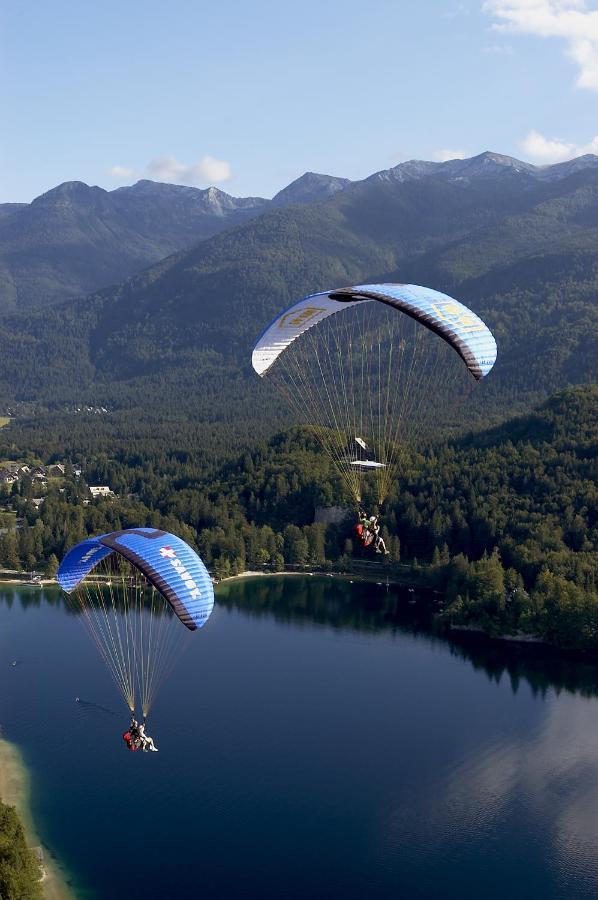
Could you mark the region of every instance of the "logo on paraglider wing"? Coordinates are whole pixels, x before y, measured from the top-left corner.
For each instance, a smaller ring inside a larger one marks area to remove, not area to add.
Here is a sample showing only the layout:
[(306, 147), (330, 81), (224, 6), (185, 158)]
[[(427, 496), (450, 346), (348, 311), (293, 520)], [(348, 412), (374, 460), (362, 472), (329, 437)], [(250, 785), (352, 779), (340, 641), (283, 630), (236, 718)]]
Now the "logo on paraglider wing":
[(319, 307), (305, 307), (299, 311), (290, 311), (282, 316), (279, 321), (278, 326), (280, 329), (285, 328), (298, 328), (309, 322), (319, 314), (325, 312), (325, 308)]
[(101, 546), (94, 546), (84, 554), (81, 558), (81, 563), (86, 563), (98, 552), (103, 549)]
[(462, 331), (467, 332), (482, 330), (484, 326), (480, 319), (471, 311), (452, 300), (441, 305), (434, 303), (431, 304), (432, 308), (440, 319), (455, 325), (459, 326)]
[(182, 580), (189, 591), (192, 600), (199, 600), (201, 596), (201, 591), (192, 577), (176, 554), (176, 551), (169, 546), (160, 547), (160, 554), (164, 559), (168, 560), (173, 568)]

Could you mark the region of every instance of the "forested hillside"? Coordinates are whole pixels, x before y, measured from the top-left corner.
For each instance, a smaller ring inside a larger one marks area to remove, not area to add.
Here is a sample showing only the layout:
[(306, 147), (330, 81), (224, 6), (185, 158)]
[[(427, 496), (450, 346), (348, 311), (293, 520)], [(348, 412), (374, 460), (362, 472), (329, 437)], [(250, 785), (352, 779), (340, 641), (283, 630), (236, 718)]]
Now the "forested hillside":
[(326, 202), (278, 209), (169, 258), (119, 286), (45, 312), (6, 316), (0, 323), (0, 385), (3, 408), (21, 412), (99, 405), (140, 418), (150, 409), (164, 415), (183, 414), (205, 422), (230, 423), (245, 433), (256, 423), (277, 428), (285, 413), (249, 369), (252, 342), (275, 312), (309, 291), (374, 280), (424, 283), (456, 295), (481, 315), (495, 332), (500, 347), (497, 365), (468, 410), (470, 423), (495, 421), (515, 411), (524, 411), (558, 388), (596, 378), (598, 263), (598, 168), (573, 168), (557, 179), (542, 179), (493, 160), (490, 173), (479, 163), (467, 177), (376, 177), (342, 190)]
[[(544, 635), (560, 645), (598, 647), (598, 598), (596, 588), (598, 557), (598, 387), (563, 391), (532, 414), (477, 435), (439, 445), (407, 459), (402, 474), (382, 511), (383, 535), (391, 551), (389, 567), (408, 564), (412, 576), (447, 592), (449, 615), (456, 622), (492, 624), (495, 629), (523, 630)], [(224, 575), (256, 567), (281, 568), (285, 565), (351, 566), (352, 557), (365, 555), (353, 538), (351, 504), (309, 429), (284, 432), (220, 466), (193, 453), (194, 426), (131, 447), (123, 436), (109, 452), (94, 448), (93, 419), (86, 439), (53, 433), (51, 447), (70, 449), (71, 461), (82, 464), (83, 478), (69, 477), (51, 486), (39, 509), (32, 501), (37, 488), (29, 479), (4, 490), (1, 517), (7, 530), (0, 539), (0, 567), (53, 570), (67, 549), (85, 536), (119, 528), (148, 525), (173, 531), (196, 546), (215, 574)], [(40, 437), (12, 425), (0, 431), (0, 457), (32, 461), (43, 455)], [(345, 502), (350, 516), (346, 525), (313, 524), (315, 507)], [(108, 484), (118, 495), (117, 499), (89, 501), (88, 484)], [(14, 530), (15, 514), (24, 526)]]
[(172, 253), (258, 215), (271, 207), (281, 207), (294, 203), (308, 203), (331, 196), (346, 185), (346, 180), (307, 172), (270, 200), (257, 197), (237, 198), (213, 187), (202, 190), (180, 185), (158, 183), (147, 180), (111, 191), (79, 182), (67, 182), (48, 191), (29, 204), (0, 204), (0, 316), (8, 311), (48, 306), (119, 282)]

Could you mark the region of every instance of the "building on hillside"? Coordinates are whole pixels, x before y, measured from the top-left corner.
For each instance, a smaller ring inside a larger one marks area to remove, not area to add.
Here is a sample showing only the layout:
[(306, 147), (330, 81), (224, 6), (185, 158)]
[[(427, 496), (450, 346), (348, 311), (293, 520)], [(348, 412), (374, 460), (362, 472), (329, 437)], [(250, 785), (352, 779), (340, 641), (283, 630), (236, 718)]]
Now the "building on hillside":
[(24, 464), (26, 465), (21, 465), (17, 468), (16, 472), (19, 477), (24, 477), (30, 475), (32, 469), (28, 465)]
[(41, 497), (43, 498), (32, 498), (30, 502), (31, 502), (33, 506), (37, 509), (39, 509), (44, 502), (45, 498)]
[(80, 477), (82, 474), (82, 468), (79, 466), (75, 465), (74, 467), (73, 465), (73, 473), (74, 477)]
[(47, 473), (49, 477), (64, 477), (65, 473), (65, 464), (52, 464), (47, 467)]
[(40, 466), (34, 466), (29, 473), (32, 478), (35, 478), (36, 476), (40, 476), (47, 477), (47, 472), (46, 467)]
[(13, 483), (18, 482), (19, 478), (17, 474), (9, 469), (5, 468), (0, 469), (0, 484), (8, 485), (12, 485)]
[(90, 486), (89, 490), (93, 499), (104, 498), (114, 498), (115, 496), (114, 492), (107, 486)]

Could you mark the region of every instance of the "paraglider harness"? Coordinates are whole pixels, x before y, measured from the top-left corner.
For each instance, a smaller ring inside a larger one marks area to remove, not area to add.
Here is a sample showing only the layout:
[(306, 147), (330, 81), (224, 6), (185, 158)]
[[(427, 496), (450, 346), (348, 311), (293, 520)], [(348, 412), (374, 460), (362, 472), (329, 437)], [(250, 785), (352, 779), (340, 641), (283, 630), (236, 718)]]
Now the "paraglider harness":
[(134, 752), (139, 749), (140, 743), (139, 738), (135, 738), (131, 732), (132, 731), (126, 731), (122, 736), (127, 746), (130, 751)]
[(129, 750), (134, 752), (141, 748), (141, 740), (139, 735), (137, 723), (134, 717), (132, 717), (131, 724), (126, 732), (122, 736)]
[(374, 539), (374, 535), (369, 529), (367, 525), (360, 521), (355, 527), (355, 531), (358, 538), (362, 546), (366, 548), (370, 546)]
[(369, 547), (372, 543), (374, 539), (374, 534), (372, 530), (370, 530), (370, 520), (367, 515), (363, 510), (359, 510), (358, 517), (358, 522), (355, 527), (355, 532), (359, 541), (363, 547)]
[(145, 750), (145, 735), (144, 731), (145, 727), (145, 718), (143, 721), (141, 731), (137, 721), (134, 716), (132, 716), (129, 728), (122, 736), (128, 748), (131, 752), (135, 752), (140, 749)]
[(368, 517), (364, 510), (359, 510), (359, 520), (355, 527), (356, 536), (363, 547), (368, 549), (373, 543), (378, 553), (379, 552), (378, 545), (381, 540), (379, 536), (380, 530), (378, 523), (378, 517), (374, 516)]

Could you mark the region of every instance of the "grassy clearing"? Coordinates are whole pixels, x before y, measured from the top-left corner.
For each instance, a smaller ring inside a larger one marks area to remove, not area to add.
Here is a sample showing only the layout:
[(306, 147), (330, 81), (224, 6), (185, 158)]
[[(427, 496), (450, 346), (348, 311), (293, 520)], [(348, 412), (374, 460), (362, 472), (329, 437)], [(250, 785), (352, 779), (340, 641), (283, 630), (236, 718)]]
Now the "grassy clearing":
[(2, 427), (8, 425), (10, 421), (10, 417), (0, 416), (0, 427)]

